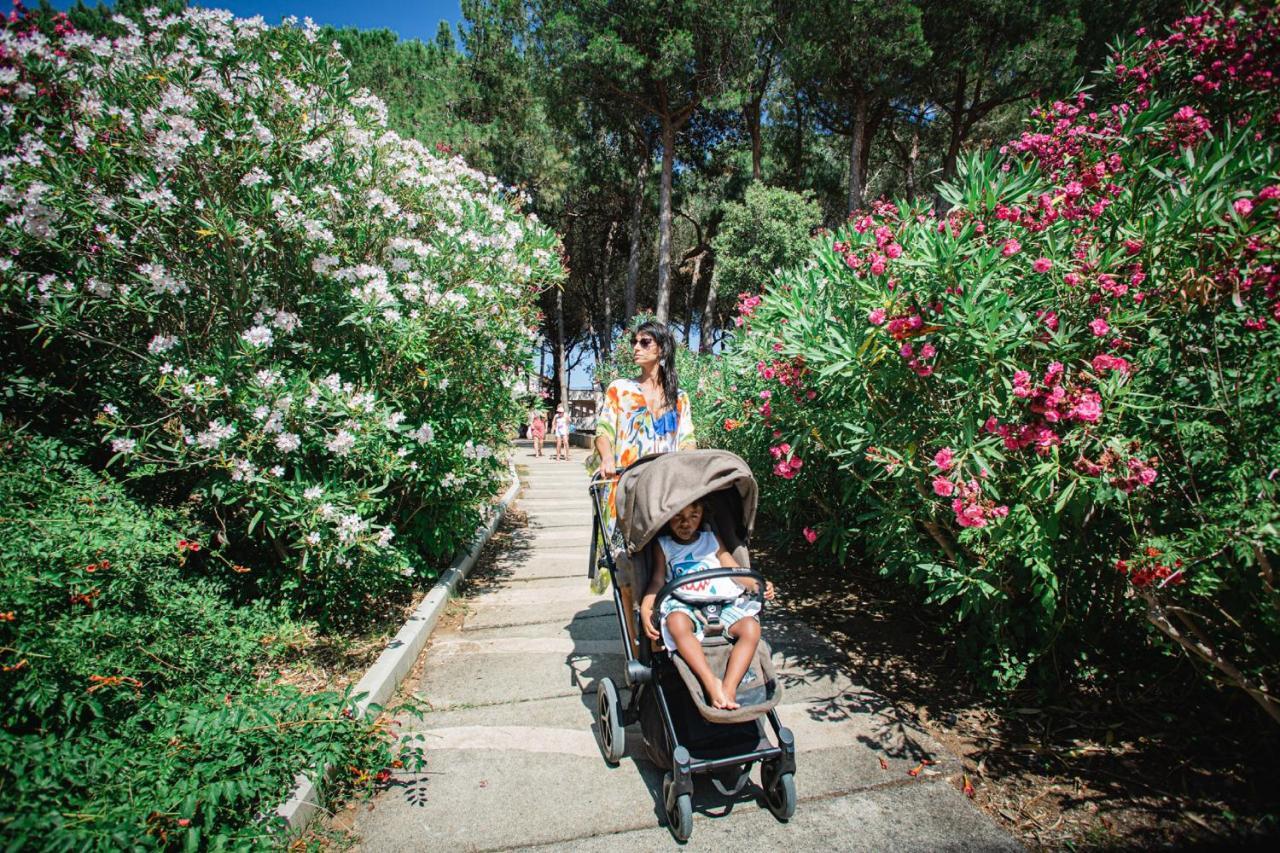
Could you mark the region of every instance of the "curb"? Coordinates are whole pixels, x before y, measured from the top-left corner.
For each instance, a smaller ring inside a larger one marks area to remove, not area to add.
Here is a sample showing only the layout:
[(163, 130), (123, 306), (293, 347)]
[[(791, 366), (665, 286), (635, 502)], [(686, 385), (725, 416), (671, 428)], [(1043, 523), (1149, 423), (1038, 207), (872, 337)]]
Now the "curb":
[[(470, 571), (483, 548), (493, 535), (521, 486), (514, 461), (508, 460), (512, 483), (493, 510), (487, 524), (479, 527), (470, 546), (459, 552), (366, 673), (351, 691), (354, 695), (366, 694), (357, 704), (354, 713), (363, 718), (372, 705), (382, 705), (391, 697), (418, 657), (457, 585)], [(289, 798), (276, 809), (275, 815), (283, 819), (289, 832), (301, 832), (323, 807), (320, 786), (330, 777), (333, 767), (327, 766), (320, 775), (319, 785), (306, 771), (297, 774)]]

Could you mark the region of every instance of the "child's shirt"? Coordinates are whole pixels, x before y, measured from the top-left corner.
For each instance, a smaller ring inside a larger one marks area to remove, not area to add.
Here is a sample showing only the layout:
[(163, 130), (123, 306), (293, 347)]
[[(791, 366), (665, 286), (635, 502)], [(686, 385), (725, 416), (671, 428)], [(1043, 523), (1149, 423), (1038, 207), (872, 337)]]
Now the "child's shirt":
[[(718, 556), (720, 545), (714, 532), (702, 529), (690, 543), (681, 543), (668, 534), (659, 535), (658, 541), (666, 560), (666, 582), (692, 573), (721, 568)], [(742, 587), (729, 578), (718, 578), (708, 580), (692, 581), (675, 590), (674, 597), (690, 602), (727, 601), (737, 599), (743, 592)]]

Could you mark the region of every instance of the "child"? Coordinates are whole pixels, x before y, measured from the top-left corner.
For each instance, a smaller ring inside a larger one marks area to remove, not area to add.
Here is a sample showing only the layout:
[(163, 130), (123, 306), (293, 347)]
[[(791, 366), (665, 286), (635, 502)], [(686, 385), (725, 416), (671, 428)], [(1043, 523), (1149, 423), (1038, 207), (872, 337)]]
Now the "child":
[[(754, 615), (760, 611), (760, 603), (745, 594), (756, 590), (756, 580), (748, 578), (723, 578), (686, 584), (664, 600), (661, 610), (661, 633), (654, 627), (652, 617), (656, 595), (667, 581), (690, 573), (723, 567), (734, 568), (738, 565), (713, 531), (701, 529), (704, 511), (699, 501), (684, 508), (672, 518), (665, 533), (660, 535), (653, 576), (641, 602), (641, 615), (645, 633), (652, 641), (662, 638), (668, 650), (678, 651), (702, 684), (713, 707), (730, 711), (739, 707), (736, 691), (754, 655), (760, 636), (760, 624)], [(712, 671), (701, 646), (702, 626), (694, 617), (695, 607), (691, 602), (707, 603), (713, 601), (724, 602), (719, 619), (735, 641), (722, 682)], [(766, 582), (765, 599), (772, 600), (775, 594), (772, 582)]]

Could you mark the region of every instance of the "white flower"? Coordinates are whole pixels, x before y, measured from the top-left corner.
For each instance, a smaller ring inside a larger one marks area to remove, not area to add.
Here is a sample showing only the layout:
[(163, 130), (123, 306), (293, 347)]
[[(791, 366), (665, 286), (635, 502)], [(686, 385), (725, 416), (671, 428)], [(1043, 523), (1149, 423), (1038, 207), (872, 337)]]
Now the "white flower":
[(355, 438), (347, 429), (340, 429), (336, 434), (327, 440), (325, 446), (332, 453), (340, 457), (348, 455), (354, 446), (355, 442)]
[(270, 388), (277, 384), (280, 380), (280, 372), (268, 369), (263, 369), (256, 372), (256, 379), (263, 388)]
[(421, 444), (428, 444), (434, 440), (434, 429), (428, 424), (425, 423), (414, 431), (409, 434), (409, 437), (414, 439)]
[(378, 546), (382, 548), (386, 548), (392, 540), (395, 534), (393, 529), (389, 527), (385, 527), (380, 530), (376, 541)]
[(272, 324), (278, 329), (283, 332), (288, 333), (293, 331), (299, 327), (300, 321), (297, 315), (293, 313), (281, 310), (276, 312), (272, 320)]
[(315, 531), (311, 531), (306, 538), (307, 543), (314, 546), (319, 544), (321, 540), (321, 535)]
[(128, 438), (118, 438), (112, 440), (111, 445), (112, 451), (116, 453), (132, 453), (136, 446), (135, 440)]
[(157, 334), (151, 340), (148, 345), (148, 350), (152, 355), (157, 355), (165, 352), (177, 345), (177, 341), (176, 337)]
[(284, 467), (280, 465), (274, 465), (270, 470), (271, 475), (277, 478), (283, 477), (285, 473)]
[(118, 413), (118, 409), (113, 403), (105, 403), (102, 408), (103, 413), (114, 418)]
[(304, 498), (307, 500), (317, 500), (323, 496), (323, 489), (319, 486), (310, 486), (304, 492)]
[(210, 421), (207, 430), (198, 433), (195, 439), (196, 445), (203, 449), (212, 450), (217, 448), (222, 442), (233, 435), (235, 431), (234, 426), (221, 424), (216, 421)]
[(257, 325), (242, 333), (241, 338), (247, 343), (252, 346), (259, 347), (270, 347), (273, 342), (273, 335), (271, 329), (262, 325)]
[(243, 176), (240, 181), (240, 185), (246, 187), (252, 187), (261, 184), (269, 184), (273, 181), (270, 175), (260, 168), (254, 168)]
[(300, 437), (294, 433), (284, 432), (276, 436), (275, 443), (278, 450), (286, 453), (294, 451), (300, 446), (301, 442)]
[(396, 430), (400, 424), (406, 417), (404, 413), (400, 412), (396, 412), (386, 417), (385, 425), (388, 430)]

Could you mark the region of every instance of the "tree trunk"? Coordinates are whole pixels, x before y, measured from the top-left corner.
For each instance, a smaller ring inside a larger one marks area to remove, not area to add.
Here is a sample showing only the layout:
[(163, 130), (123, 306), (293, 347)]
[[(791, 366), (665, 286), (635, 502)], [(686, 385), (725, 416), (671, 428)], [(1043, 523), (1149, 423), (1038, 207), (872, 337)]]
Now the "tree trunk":
[(600, 351), (605, 360), (612, 356), (613, 319), (612, 312), (612, 292), (610, 284), (610, 272), (615, 236), (618, 224), (616, 220), (611, 220), (607, 231), (600, 278), (603, 308), (603, 327), (600, 333)]
[(916, 168), (920, 152), (920, 134), (918, 120), (913, 125), (911, 140), (905, 165), (905, 177), (908, 196), (913, 202), (917, 194), (916, 181)]
[[(695, 318), (693, 305), (694, 299), (701, 275), (701, 269), (707, 251), (703, 250), (693, 258), (693, 268), (689, 288), (687, 303), (687, 325), (685, 339), (685, 345), (688, 350), (690, 343), (690, 330), (694, 324)], [(700, 341), (703, 333), (700, 328)]]
[(569, 384), (564, 336), (563, 288), (558, 288), (556, 292), (556, 315), (557, 331), (556, 360), (559, 383), (560, 401), (565, 407), (566, 417), (569, 413), (568, 394)]
[(540, 335), (539, 348), (539, 368), (537, 380), (537, 391), (540, 395), (543, 390), (543, 380), (545, 375), (546, 361), (546, 355), (547, 355), (545, 338)]
[(715, 317), (717, 297), (714, 279), (708, 283), (707, 295), (703, 307), (700, 333), (699, 352), (704, 353), (712, 353), (712, 341), (715, 329)]
[(855, 104), (849, 150), (849, 173), (848, 210), (850, 214), (865, 207), (863, 195), (866, 180), (864, 156), (867, 145), (867, 99), (865, 95), (860, 95)]
[(744, 118), (751, 141), (752, 165), (752, 172), (753, 180), (758, 181), (762, 178), (762, 146), (761, 123), (761, 100), (757, 98), (749, 102), (744, 108)]
[[(965, 102), (965, 95), (967, 84), (967, 74), (962, 68), (957, 77), (950, 110), (949, 137), (947, 149), (944, 156), (941, 182), (948, 182), (956, 176), (958, 157), (966, 131), (965, 121), (966, 117)], [(940, 214), (945, 203), (939, 193), (935, 192), (935, 208)]]
[(792, 153), (791, 180), (792, 186), (800, 187), (804, 171), (804, 153), (805, 127), (803, 105), (801, 96), (797, 93), (794, 98), (793, 104), (795, 124), (795, 136)]
[(645, 193), (650, 164), (650, 153), (647, 147), (641, 152), (641, 161), (638, 167), (629, 230), (629, 254), (625, 289), (623, 327), (627, 327), (636, 312), (636, 298), (639, 267), (642, 248), (642, 224)]
[(660, 196), (659, 247), (656, 318), (659, 323), (667, 323), (670, 313), (671, 277), (672, 207), (672, 189), (676, 128), (670, 119), (664, 119), (662, 129), (662, 166)]

